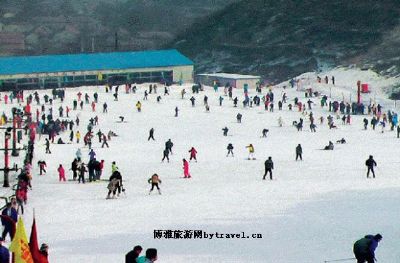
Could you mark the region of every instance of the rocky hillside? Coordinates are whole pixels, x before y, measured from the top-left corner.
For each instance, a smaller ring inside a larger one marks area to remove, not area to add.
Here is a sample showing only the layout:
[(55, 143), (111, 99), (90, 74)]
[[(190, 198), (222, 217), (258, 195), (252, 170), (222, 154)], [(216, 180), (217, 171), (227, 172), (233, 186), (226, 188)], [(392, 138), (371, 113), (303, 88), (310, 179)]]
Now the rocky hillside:
[(293, 0), (201, 0), (194, 1), (184, 0), (81, 0), (1, 0), (0, 5), (0, 55), (27, 55), (107, 51), (120, 50), (137, 50), (167, 48), (177, 48), (196, 62), (196, 72), (207, 72), (222, 71), (240, 73), (258, 74), (273, 82), (286, 79), (308, 71), (319, 70), (333, 66), (355, 64), (362, 68), (372, 68), (381, 73), (393, 76), (400, 75), (400, 52), (398, 48), (400, 44), (400, 0), (332, 0), (328, 1), (314, 0), (303, 1)]
[[(254, 0), (236, 2), (200, 21), (195, 24), (175, 39), (173, 45), (195, 60), (199, 72), (223, 71), (259, 74), (267, 78), (271, 81), (286, 79), (306, 71), (319, 70), (330, 66), (351, 64), (355, 63), (362, 67), (373, 67), (379, 70), (388, 70), (393, 63), (400, 64), (400, 52), (397, 47), (400, 41), (399, 27), (400, 2), (396, 0), (384, 0), (380, 1), (370, 0), (333, 0), (329, 1), (311, 0), (307, 1), (285, 0)], [(389, 62), (386, 58), (393, 58)]]
[(212, 13), (237, 0), (199, 0), (195, 1), (179, 0), (91, 0), (1, 0), (0, 5), (0, 55), (9, 55), (63, 53), (69, 53), (97, 51), (108, 51), (115, 50), (115, 39), (117, 34), (119, 50), (131, 50), (154, 49), (159, 48), (172, 41), (178, 33), (190, 26), (196, 20)]

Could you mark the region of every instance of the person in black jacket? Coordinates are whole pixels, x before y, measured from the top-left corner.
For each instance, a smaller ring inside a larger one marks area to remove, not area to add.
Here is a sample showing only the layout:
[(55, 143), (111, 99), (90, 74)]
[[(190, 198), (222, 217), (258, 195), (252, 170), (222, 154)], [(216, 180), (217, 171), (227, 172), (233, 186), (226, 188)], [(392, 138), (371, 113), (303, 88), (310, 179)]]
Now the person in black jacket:
[(272, 170), (274, 169), (273, 160), (272, 162), (272, 157), (268, 157), (268, 158), (265, 162), (265, 173), (263, 177), (263, 180), (265, 180), (267, 174), (269, 171), (270, 176), (270, 180), (273, 180), (272, 175)]
[(166, 157), (167, 161), (168, 163), (169, 161), (169, 151), (170, 150), (166, 149), (163, 151), (163, 154), (162, 163)]
[(223, 132), (223, 136), (227, 136), (229, 129), (226, 127), (225, 126), (222, 130)]
[(80, 183), (82, 179), (82, 182), (84, 185), (85, 181), (85, 172), (87, 172), (87, 170), (84, 163), (79, 163), (79, 160), (78, 162), (79, 172), (78, 183)]
[(236, 117), (238, 123), (241, 123), (242, 115), (243, 114), (238, 113)]
[(296, 161), (297, 161), (299, 157), (301, 161), (302, 159), (302, 149), (301, 144), (298, 144), (297, 148), (296, 146)]
[(150, 139), (155, 140), (154, 137), (154, 128), (151, 128), (149, 132), (148, 142)]
[(50, 142), (46, 137), (45, 141), (46, 140), (45, 144), (46, 148), (46, 154), (49, 153), (47, 154), (51, 154), (50, 147)]
[(325, 146), (324, 150), (333, 150), (334, 148), (334, 146), (332, 142), (330, 140), (329, 143), (327, 146)]
[(172, 150), (173, 144), (170, 138), (165, 144), (165, 149), (169, 151), (169, 153), (173, 154)]
[(398, 125), (397, 128), (397, 138), (399, 138), (400, 132), (400, 125)]
[(110, 176), (109, 180), (110, 182), (107, 188), (109, 189), (109, 191), (107, 195), (107, 199), (111, 199), (110, 198), (111, 191), (113, 193), (113, 197), (111, 198), (115, 198), (115, 196), (118, 189), (118, 193), (117, 196), (119, 196), (121, 192), (122, 182), (122, 177), (119, 171), (114, 171), (114, 173)]
[(40, 160), (39, 162), (38, 160), (38, 163), (40, 171), (40, 175), (44, 174), (43, 173), (43, 172), (46, 173), (47, 173), (45, 168), (46, 168), (47, 165), (45, 161)]
[(87, 165), (89, 174), (89, 182), (96, 181), (95, 174), (96, 160), (95, 158), (91, 160), (90, 160)]
[(373, 179), (374, 177), (375, 179), (374, 166), (377, 166), (377, 164), (373, 158), (372, 154), (371, 156), (370, 154), (369, 159), (367, 159), (365, 163), (368, 169), (367, 172), (367, 178), (369, 178), (369, 175), (370, 171), (371, 171), (373, 175)]
[(71, 165), (71, 169), (73, 173), (73, 180), (75, 181), (77, 177), (78, 165), (78, 160), (75, 158), (72, 163)]
[(196, 106), (195, 105), (195, 101), (196, 99), (192, 96), (190, 99), (192, 107)]
[(230, 153), (231, 155), (232, 153), (232, 158), (234, 156), (233, 151), (234, 147), (233, 147), (232, 143), (229, 143), (227, 147), (228, 152), (226, 156), (228, 157)]
[(142, 250), (142, 247), (138, 245), (134, 247), (133, 250), (132, 250), (126, 254), (125, 259), (125, 263), (136, 263), (136, 260), (139, 256)]
[(263, 139), (265, 137), (267, 137), (267, 132), (268, 134), (269, 130), (264, 128), (262, 131), (262, 135)]
[(367, 130), (368, 123), (368, 119), (364, 118), (363, 120), (364, 126), (364, 130)]

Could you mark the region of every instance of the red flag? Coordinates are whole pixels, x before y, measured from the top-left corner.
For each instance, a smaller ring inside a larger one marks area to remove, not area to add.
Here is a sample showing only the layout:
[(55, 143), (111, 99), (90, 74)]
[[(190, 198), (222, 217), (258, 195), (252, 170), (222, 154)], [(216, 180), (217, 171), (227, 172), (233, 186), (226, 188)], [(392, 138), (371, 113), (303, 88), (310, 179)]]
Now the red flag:
[(29, 245), (31, 253), (34, 263), (48, 263), (47, 256), (40, 253), (37, 236), (36, 223), (34, 217), (33, 221), (30, 238)]

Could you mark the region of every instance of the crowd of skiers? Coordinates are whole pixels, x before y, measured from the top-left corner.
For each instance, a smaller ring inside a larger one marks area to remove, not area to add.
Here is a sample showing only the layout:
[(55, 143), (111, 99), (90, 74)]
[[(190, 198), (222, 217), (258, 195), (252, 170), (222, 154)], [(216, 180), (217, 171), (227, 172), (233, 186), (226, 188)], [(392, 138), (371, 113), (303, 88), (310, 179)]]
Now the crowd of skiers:
[[(91, 149), (94, 142), (93, 138), (97, 135), (99, 144), (103, 147), (110, 147), (108, 142), (115, 133), (110, 130), (107, 135), (99, 129), (95, 134), (94, 128), (99, 122), (98, 116), (90, 118), (84, 135), (77, 129), (80, 124), (79, 113), (73, 121), (70, 116), (71, 111), (77, 111), (78, 105), (83, 109), (84, 104), (89, 104), (93, 113), (96, 111), (96, 105), (99, 101), (99, 94), (95, 91), (91, 97), (88, 93), (78, 92), (71, 107), (67, 106), (58, 106), (58, 118), (54, 119), (52, 107), (58, 96), (63, 102), (66, 93), (59, 93), (53, 90), (52, 98), (44, 93), (42, 101), (37, 91), (26, 98), (27, 104), (24, 108), (25, 115), (32, 117), (30, 104), (34, 100), (38, 106), (36, 110), (36, 121), (31, 120), (35, 127), (26, 127), (26, 133), (30, 130), (30, 136), (34, 137), (37, 132), (40, 136), (45, 133), (49, 137), (45, 139), (46, 153), (51, 154), (51, 144), (55, 142), (55, 138), (64, 132), (69, 131), (69, 143), (73, 143), (76, 138), (76, 144), (80, 144), (82, 136), (84, 145)], [(363, 104), (349, 103), (342, 101), (330, 101), (327, 96), (307, 89), (306, 96), (307, 101), (303, 103), (297, 96), (291, 104), (284, 90), (278, 101), (278, 111), (283, 110), (284, 104), (288, 104), (288, 109), (292, 110), (295, 105), (303, 116), (298, 120), (292, 122), (298, 131), (302, 131), (304, 124), (304, 116), (308, 117), (311, 132), (316, 132), (316, 122), (312, 110), (314, 103), (312, 99), (313, 95), (320, 96), (320, 106), (327, 109), (331, 113), (326, 117), (328, 128), (333, 129), (339, 127), (334, 123), (334, 119), (341, 119), (343, 124), (347, 125), (351, 124), (351, 114), (364, 114), (365, 108)], [(400, 136), (400, 128), (397, 113), (391, 111), (383, 112), (380, 104), (370, 104), (367, 108), (368, 115), (372, 115), (370, 122), (367, 117), (363, 119), (364, 129), (370, 124), (373, 130), (378, 125), (382, 125), (382, 133), (385, 126), (389, 125), (393, 131), (396, 126), (397, 136)], [(77, 156), (71, 165), (74, 181), (78, 178), (78, 182), (85, 183), (85, 172), (89, 173), (89, 181), (95, 181), (100, 179), (101, 172), (104, 166), (104, 159), (100, 162), (91, 157), (87, 164), (83, 162), (81, 156)], [(255, 91), (259, 94), (251, 97), (246, 87), (243, 92), (244, 96), (243, 107), (259, 106), (262, 102), (265, 110), (274, 111), (274, 103), (278, 98), (270, 88), (265, 96), (261, 94), (263, 90), (260, 84)], [(171, 138), (166, 142), (163, 154), (162, 161), (167, 160), (169, 163), (173, 145)], [(237, 108), (238, 98), (233, 96), (233, 88), (227, 84), (224, 88), (224, 94), (233, 102), (233, 106)], [(157, 94), (157, 85), (150, 85), (149, 90), (145, 89), (143, 100), (148, 100), (150, 94)], [(199, 90), (203, 90), (202, 86), (196, 84), (192, 90), (194, 95), (189, 99), (192, 105), (195, 106), (195, 94), (199, 94)], [(59, 180), (66, 181), (65, 167), (61, 163), (58, 168)], [(184, 178), (190, 178), (188, 161), (183, 158), (183, 170)], [(247, 147), (250, 161), (255, 159), (255, 147), (250, 143)], [(113, 92), (114, 99), (118, 100), (118, 87), (106, 86), (106, 92)], [(189, 151), (189, 161), (196, 160), (197, 151), (193, 146)], [(136, 93), (137, 87), (127, 84), (125, 88), (126, 93)], [(227, 156), (234, 156), (232, 142), (227, 145)], [(46, 162), (38, 162), (41, 175), (45, 170)], [(154, 133), (154, 128), (150, 128), (148, 140), (155, 140)], [(240, 112), (235, 116), (238, 123), (242, 122), (243, 116)], [(330, 141), (324, 149), (333, 150), (335, 145)], [(301, 149), (296, 148), (296, 160), (301, 159)], [(136, 107), (139, 113), (142, 109), (142, 103), (137, 100)], [(209, 105), (209, 98), (204, 95), (203, 102), (205, 106)], [(103, 108), (103, 113), (108, 113), (108, 105), (104, 101)], [(229, 127), (223, 127), (223, 135), (228, 136)], [(267, 137), (268, 129), (262, 129), (262, 138)], [(183, 100), (187, 92), (183, 88), (180, 94)], [(279, 115), (278, 121), (279, 127), (283, 126), (283, 120)], [(222, 96), (218, 96), (219, 105), (221, 106), (224, 99)], [(63, 140), (59, 137), (56, 144), (66, 144)], [(324, 117), (320, 116), (319, 121), (322, 126), (324, 122)], [(168, 88), (164, 87), (164, 95), (169, 95)], [(175, 116), (178, 117), (179, 108), (175, 107)], [(18, 127), (22, 127), (22, 120), (17, 120)], [(3, 113), (2, 120), (7, 121), (7, 116)], [(296, 81), (289, 82), (292, 87), (296, 85)], [(214, 85), (214, 90), (218, 92), (218, 86)], [(23, 100), (23, 96), (19, 95), (19, 100)]]
[[(27, 103), (23, 110), (25, 116), (30, 118), (32, 126), (24, 126), (22, 118), (16, 120), (18, 128), (24, 128), (33, 142), (37, 133), (41, 137), (44, 133), (48, 136), (45, 140), (45, 153), (51, 154), (51, 143), (66, 144), (61, 138), (62, 133), (69, 133), (69, 143), (73, 143), (81, 147), (81, 140), (83, 136), (83, 145), (89, 148), (89, 159), (85, 165), (79, 148), (71, 165), (72, 179), (82, 183), (87, 183), (85, 176), (87, 172), (89, 182), (100, 180), (104, 169), (105, 161), (96, 159), (96, 154), (92, 148), (93, 143), (97, 143), (97, 139), (102, 148), (109, 147), (108, 143), (115, 134), (112, 130), (105, 134), (100, 129), (95, 133), (94, 128), (99, 125), (99, 119), (97, 115), (89, 119), (85, 133), (80, 125), (79, 113), (72, 117), (72, 113), (78, 110), (78, 106), (82, 110), (87, 103), (92, 113), (96, 113), (96, 106), (99, 102), (99, 94), (95, 91), (92, 96), (87, 93), (78, 92), (71, 106), (58, 106), (58, 117), (54, 117), (53, 106), (54, 102), (59, 98), (63, 101), (66, 94), (53, 94), (52, 98), (45, 93), (42, 100), (36, 91), (25, 99)], [(298, 110), (301, 115), (300, 119), (293, 121), (293, 125), (300, 133), (303, 129), (304, 123), (309, 122), (311, 132), (316, 132), (317, 124), (322, 125), (326, 122), (330, 130), (339, 127), (335, 120), (341, 120), (342, 125), (351, 125), (353, 115), (359, 114), (368, 115), (363, 120), (363, 127), (366, 131), (370, 125), (373, 130), (380, 124), (383, 133), (387, 125), (392, 130), (396, 129), (398, 138), (400, 134), (397, 113), (391, 111), (383, 112), (383, 106), (371, 103), (367, 106), (361, 103), (330, 100), (326, 95), (322, 95), (317, 92), (307, 91), (304, 102), (297, 97), (290, 101), (284, 90), (279, 98), (270, 88), (264, 96), (262, 93), (264, 89), (259, 85), (256, 90), (257, 95), (250, 96), (248, 90), (244, 88), (242, 104), (244, 108), (263, 107), (266, 112), (284, 111), (286, 103), (288, 111)], [(30, 186), (32, 164), (27, 164), (20, 176), (16, 199), (17, 203), (21, 206), (26, 202), (27, 191)], [(116, 198), (124, 191), (121, 174), (113, 161), (111, 175), (108, 179), (108, 191), (107, 198)], [(188, 160), (183, 157), (182, 162), (183, 178), (191, 178), (192, 176), (189, 170), (189, 161), (197, 161), (197, 149), (190, 146)], [(317, 120), (312, 111), (315, 104), (313, 96), (320, 96), (320, 108), (326, 108), (328, 117), (320, 116)], [(233, 94), (237, 92), (229, 85), (224, 87), (224, 95), (233, 103), (233, 107), (238, 107), (239, 97)], [(272, 172), (274, 168), (274, 163), (270, 155), (264, 163), (265, 172), (262, 178), (273, 180)], [(153, 173), (147, 182), (152, 185), (149, 194), (156, 188), (160, 194), (161, 179), (157, 173)], [(162, 99), (157, 93), (157, 85), (150, 85), (149, 90), (144, 92), (143, 101), (147, 101), (154, 93), (158, 104)], [(170, 161), (170, 157), (173, 153), (173, 143), (170, 138), (165, 144), (162, 160)], [(60, 163), (57, 168), (58, 175), (60, 181), (67, 181), (66, 164)], [(366, 162), (368, 178), (370, 173), (375, 178), (374, 168), (377, 164), (371, 155)], [(189, 99), (192, 107), (196, 107), (196, 94), (203, 90), (201, 85), (194, 85), (192, 89), (193, 95)], [(255, 160), (255, 146), (251, 143), (246, 146), (249, 160)], [(303, 149), (299, 143), (295, 149), (295, 161), (303, 160)], [(118, 87), (106, 86), (106, 92), (113, 92), (114, 101), (118, 101)], [(46, 160), (39, 160), (37, 163), (40, 171), (40, 175), (46, 174)], [(138, 87), (130, 85), (125, 85), (125, 93), (136, 93)], [(210, 111), (209, 97), (205, 95), (202, 100), (207, 113)], [(228, 143), (226, 156), (233, 156), (234, 144)], [(236, 122), (239, 124), (246, 120), (242, 113), (236, 113)], [(150, 128), (148, 140), (156, 141), (154, 128)], [(135, 105), (137, 112), (142, 112), (144, 103), (139, 100)], [(217, 95), (216, 98), (220, 107), (226, 104), (223, 96)], [(107, 115), (109, 108), (105, 101), (102, 105), (102, 113)], [(0, 124), (5, 124), (10, 118), (3, 112)], [(323, 148), (326, 150), (334, 150), (334, 144), (330, 141), (328, 145)], [(31, 108), (31, 103), (34, 99), (38, 107), (35, 112)], [(263, 138), (267, 137), (269, 129), (264, 128), (261, 133)], [(279, 127), (285, 125), (280, 115), (277, 122)], [(229, 129), (225, 126), (222, 130), (224, 136), (228, 136)], [(182, 89), (180, 95), (182, 99), (186, 99), (186, 90)], [(179, 117), (180, 108), (175, 107), (174, 116)], [(24, 101), (24, 96), (18, 93), (18, 101)], [(164, 96), (169, 95), (169, 89), (164, 87)], [(13, 101), (11, 94), (3, 102)], [(344, 138), (336, 143), (346, 143)], [(218, 92), (218, 86), (214, 86), (214, 90)], [(297, 85), (294, 81), (291, 86)], [(124, 121), (123, 115), (120, 121)], [(334, 78), (330, 81), (334, 83)]]

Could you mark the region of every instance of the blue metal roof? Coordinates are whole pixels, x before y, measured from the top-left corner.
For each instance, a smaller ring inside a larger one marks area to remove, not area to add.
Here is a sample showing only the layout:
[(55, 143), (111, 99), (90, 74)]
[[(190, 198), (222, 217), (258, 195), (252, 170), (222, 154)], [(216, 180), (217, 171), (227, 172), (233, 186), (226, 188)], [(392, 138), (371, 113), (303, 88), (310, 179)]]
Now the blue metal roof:
[(193, 65), (193, 62), (173, 48), (172, 50), (157, 50), (151, 51), (129, 52), (94, 53), (59, 55), (30, 56), (8, 57), (0, 57), (0, 75), (26, 74), (37, 73), (67, 72), (76, 71), (112, 70), (136, 68), (161, 67), (188, 65)]

